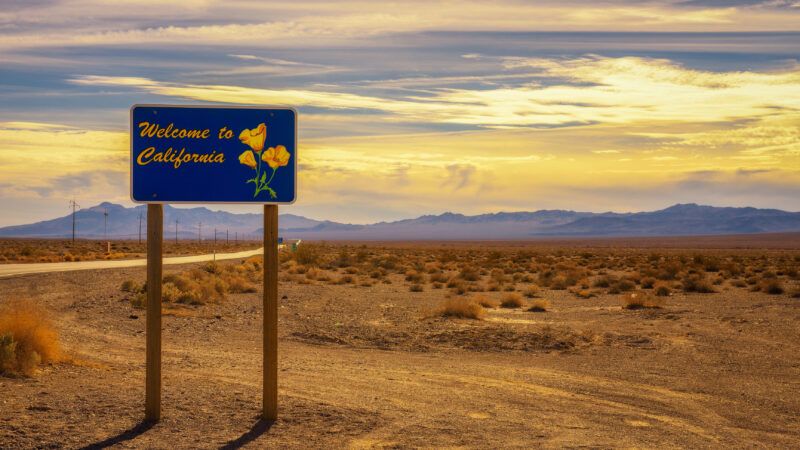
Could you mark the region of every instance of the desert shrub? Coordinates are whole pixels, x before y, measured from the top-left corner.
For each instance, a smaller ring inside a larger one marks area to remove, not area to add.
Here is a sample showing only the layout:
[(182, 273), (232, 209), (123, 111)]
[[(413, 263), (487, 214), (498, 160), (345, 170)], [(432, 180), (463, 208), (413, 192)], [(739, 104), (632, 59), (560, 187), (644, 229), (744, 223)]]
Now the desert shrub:
[(162, 302), (176, 302), (181, 295), (181, 291), (175, 284), (169, 282), (162, 284)]
[(537, 283), (541, 286), (550, 287), (551, 283), (553, 279), (558, 274), (552, 270), (544, 270), (546, 271), (539, 272), (537, 278)]
[(336, 284), (353, 284), (355, 280), (355, 279), (352, 275), (348, 274), (344, 275), (343, 275), (337, 280)]
[(440, 271), (436, 271), (432, 273), (430, 273), (429, 278), (430, 282), (435, 283), (445, 283), (448, 281), (448, 277), (444, 272)]
[(418, 284), (422, 282), (424, 282), (424, 274), (418, 272), (414, 270), (410, 270), (406, 272), (405, 276), (405, 280), (413, 283)]
[(338, 253), (333, 262), (333, 266), (341, 268), (349, 267), (355, 264), (354, 256), (345, 248), (341, 248)]
[(383, 269), (388, 271), (395, 270), (398, 264), (398, 257), (394, 255), (389, 254), (385, 254), (371, 260), (374, 267)]
[(471, 319), (481, 319), (485, 314), (483, 307), (472, 299), (464, 298), (449, 298), (443, 302), (438, 311), (441, 316)]
[(686, 276), (682, 279), (683, 290), (686, 292), (709, 293), (716, 292), (706, 279), (705, 277), (699, 274), (690, 274)]
[(492, 269), (489, 276), (491, 280), (493, 280), (500, 284), (504, 283), (508, 281), (509, 281), (509, 277), (507, 277), (504, 270), (500, 268), (495, 268), (493, 269)]
[(550, 289), (557, 290), (564, 290), (576, 283), (571, 283), (571, 280), (567, 276), (563, 275), (557, 275), (551, 279), (549, 285)]
[(539, 295), (539, 288), (537, 285), (533, 284), (526, 287), (523, 292), (523, 295), (528, 298), (533, 298)]
[(658, 279), (667, 281), (676, 279), (678, 274), (682, 271), (682, 266), (680, 262), (676, 261), (671, 261), (662, 265), (659, 269), (657, 276)]
[(596, 293), (593, 291), (583, 289), (575, 292), (575, 295), (580, 298), (586, 299), (591, 298), (596, 296)]
[(458, 277), (466, 281), (476, 281), (480, 279), (480, 275), (477, 269), (470, 267), (463, 267), (459, 273)]
[(228, 287), (228, 291), (232, 293), (252, 293), (257, 291), (256, 286), (244, 277), (236, 275), (232, 275), (227, 278)]
[(217, 275), (223, 272), (220, 264), (214, 261), (211, 261), (206, 263), (201, 266), (202, 270), (203, 270), (210, 274), (215, 274)]
[(613, 278), (607, 275), (598, 278), (594, 281), (593, 286), (593, 287), (600, 288), (609, 288), (612, 284), (616, 282), (617, 281)]
[(791, 297), (794, 298), (800, 298), (800, 288), (796, 288), (791, 294)]
[(146, 294), (143, 292), (138, 292), (131, 298), (130, 303), (131, 301), (131, 306), (135, 308), (140, 309), (144, 308), (146, 305)]
[(416, 284), (412, 284), (409, 289), (410, 289), (411, 292), (423, 292), (424, 288), (423, 287), (421, 284), (415, 283)]
[(504, 295), (503, 295), (500, 306), (504, 308), (517, 308), (521, 307), (525, 304), (521, 295), (517, 293), (509, 293)]
[(534, 299), (529, 305), (528, 311), (535, 312), (546, 312), (550, 305), (549, 301), (545, 299)]
[(652, 289), (656, 283), (656, 279), (652, 277), (645, 277), (640, 280), (641, 286), (642, 288), (647, 289)]
[(721, 262), (718, 258), (714, 257), (709, 257), (705, 259), (702, 265), (704, 270), (707, 272), (719, 272), (721, 269)]
[(782, 284), (779, 280), (775, 279), (770, 279), (768, 280), (764, 280), (760, 285), (761, 291), (771, 295), (777, 295), (784, 294), (785, 290)]
[(0, 306), (0, 373), (32, 375), (40, 364), (55, 362), (60, 358), (60, 346), (57, 332), (50, 321), (45, 310), (29, 300), (11, 300)]
[(253, 272), (257, 272), (262, 269), (263, 257), (259, 256), (252, 256), (244, 261), (242, 265), (249, 271)]
[(487, 297), (484, 295), (477, 295), (472, 298), (476, 302), (481, 306), (485, 308), (496, 308), (499, 306), (499, 302), (497, 300)]
[(451, 286), (451, 292), (458, 295), (464, 295), (469, 289), (468, 285), (462, 281), (460, 281)]
[(663, 283), (659, 283), (654, 286), (654, 294), (657, 296), (663, 297), (668, 296), (672, 293), (668, 285)]
[(135, 292), (139, 290), (137, 283), (133, 280), (125, 280), (121, 285), (120, 290), (124, 292)]
[(621, 279), (612, 284), (608, 292), (612, 294), (617, 294), (623, 292), (627, 292), (635, 289), (636, 285), (631, 281), (627, 279)]
[(658, 309), (662, 308), (667, 303), (665, 299), (653, 296), (644, 292), (638, 291), (624, 294), (622, 298), (624, 309), (643, 309), (647, 308)]
[(305, 243), (297, 247), (296, 251), (291, 254), (294, 259), (298, 264), (314, 266), (318, 266), (319, 265), (322, 253), (320, 246), (316, 244)]

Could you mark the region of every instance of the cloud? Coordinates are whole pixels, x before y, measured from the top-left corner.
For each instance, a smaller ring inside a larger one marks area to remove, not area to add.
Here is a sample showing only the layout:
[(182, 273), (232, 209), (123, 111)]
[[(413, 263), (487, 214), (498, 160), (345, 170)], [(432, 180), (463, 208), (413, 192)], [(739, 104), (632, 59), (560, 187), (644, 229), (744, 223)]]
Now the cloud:
[(745, 71), (715, 72), (690, 69), (669, 60), (635, 57), (612, 58), (590, 55), (585, 57), (568, 59), (548, 58), (506, 58), (503, 63), (507, 69), (527, 68), (536, 70), (550, 81), (546, 86), (531, 78), (521, 85), (482, 89), (436, 89), (426, 96), (384, 97), (354, 93), (303, 89), (268, 89), (227, 85), (207, 85), (161, 82), (146, 78), (87, 75), (71, 79), (73, 83), (85, 86), (110, 86), (131, 87), (154, 94), (178, 98), (228, 103), (261, 104), (277, 104), (334, 109), (365, 109), (393, 115), (397, 120), (485, 127), (542, 127), (605, 123), (637, 123), (659, 121), (690, 122), (716, 122), (776, 115), (800, 110), (800, 66), (795, 65), (782, 71), (760, 72)]
[(238, 48), (265, 48), (330, 47), (356, 44), (363, 46), (378, 38), (390, 39), (399, 34), (445, 31), (473, 32), (584, 31), (790, 31), (797, 29), (798, 9), (795, 2), (785, 1), (762, 2), (757, 5), (728, 2), (699, 1), (691, 3), (610, 1), (594, 5), (576, 1), (521, 2), (512, 0), (488, 3), (471, 0), (457, 3), (418, 0), (404, 3), (403, 8), (379, 2), (358, 1), (340, 2), (309, 1), (289, 3), (276, 1), (240, 2), (176, 1), (172, 2), (138, 1), (116, 2), (112, 5), (96, 0), (78, 2), (20, 2), (0, 12), (0, 52), (36, 48), (131, 46), (226, 46)]
[(468, 164), (452, 164), (445, 167), (448, 176), (442, 185), (444, 187), (451, 187), (455, 190), (459, 190), (469, 185), (472, 177), (475, 173), (477, 169), (475, 166)]

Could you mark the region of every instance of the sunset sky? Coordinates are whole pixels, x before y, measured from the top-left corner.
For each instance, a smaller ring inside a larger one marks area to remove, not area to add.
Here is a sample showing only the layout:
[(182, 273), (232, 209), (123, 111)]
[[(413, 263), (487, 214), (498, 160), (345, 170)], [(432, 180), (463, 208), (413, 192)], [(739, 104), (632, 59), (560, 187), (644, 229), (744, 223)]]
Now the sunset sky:
[[(0, 227), (66, 215), (70, 198), (87, 207), (105, 200), (129, 205), (129, 109), (134, 103), (285, 105), (300, 111), (298, 203), (281, 211), (344, 222), (365, 223), (453, 211), (467, 214), (545, 209), (641, 211), (689, 202), (726, 206), (755, 206), (800, 211), (800, 0), (571, 1), (439, 2), (359, 2), (121, 1), (109, 8), (99, 1), (3, 0), (0, 15)], [(259, 211), (258, 206), (210, 206), (218, 210)]]

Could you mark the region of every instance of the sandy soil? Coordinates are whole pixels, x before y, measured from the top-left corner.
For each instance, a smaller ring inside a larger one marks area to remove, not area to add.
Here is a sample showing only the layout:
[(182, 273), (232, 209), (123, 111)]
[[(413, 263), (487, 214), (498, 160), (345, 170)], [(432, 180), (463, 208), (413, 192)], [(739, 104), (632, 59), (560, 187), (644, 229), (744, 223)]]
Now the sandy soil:
[[(431, 289), (412, 294), (400, 275), (390, 275), (391, 283), (368, 286), (280, 283), (280, 420), (270, 425), (259, 422), (261, 369), (261, 294), (235, 294), (223, 303), (185, 309), (164, 317), (163, 382), (163, 420), (155, 425), (142, 424), (144, 395), (144, 312), (130, 306), (129, 295), (118, 290), (123, 279), (144, 280), (144, 268), (26, 276), (0, 280), (0, 296), (32, 296), (53, 312), (65, 347), (77, 361), (48, 367), (33, 378), (0, 378), (0, 448), (79, 448), (85, 446), (131, 448), (321, 448), (468, 447), (491, 448), (636, 447), (641, 448), (800, 447), (800, 299), (722, 286), (716, 294), (673, 294), (664, 310), (623, 310), (617, 294), (580, 299), (566, 291), (543, 291), (553, 306), (546, 313), (496, 309), (483, 321), (445, 319), (430, 315), (448, 291)], [(165, 273), (186, 269), (172, 266)]]

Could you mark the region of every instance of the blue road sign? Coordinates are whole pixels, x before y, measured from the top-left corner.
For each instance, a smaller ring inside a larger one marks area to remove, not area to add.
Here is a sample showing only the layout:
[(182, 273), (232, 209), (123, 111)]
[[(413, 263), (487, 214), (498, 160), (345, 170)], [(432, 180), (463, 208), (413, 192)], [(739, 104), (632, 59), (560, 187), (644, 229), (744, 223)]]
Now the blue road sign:
[(243, 203), (289, 204), (296, 200), (297, 173), (296, 110), (285, 108), (269, 109), (252, 107), (193, 107), (170, 105), (135, 105), (131, 110), (131, 197), (133, 201), (145, 203)]

